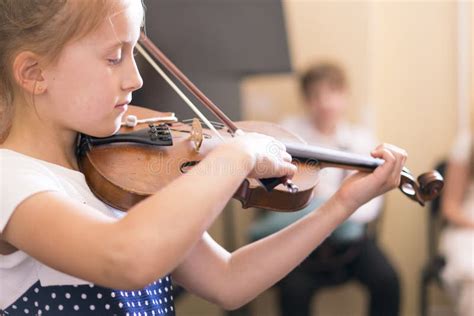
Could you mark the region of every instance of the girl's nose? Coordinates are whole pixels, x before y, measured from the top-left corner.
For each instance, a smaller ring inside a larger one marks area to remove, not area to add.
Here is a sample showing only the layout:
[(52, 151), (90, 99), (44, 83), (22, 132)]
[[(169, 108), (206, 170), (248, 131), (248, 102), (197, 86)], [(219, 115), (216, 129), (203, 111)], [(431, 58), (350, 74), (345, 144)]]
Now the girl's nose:
[(143, 85), (143, 80), (141, 76), (137, 67), (136, 63), (133, 61), (132, 63), (132, 67), (129, 68), (125, 74), (124, 79), (122, 83), (122, 89), (126, 91), (134, 91), (140, 89)]

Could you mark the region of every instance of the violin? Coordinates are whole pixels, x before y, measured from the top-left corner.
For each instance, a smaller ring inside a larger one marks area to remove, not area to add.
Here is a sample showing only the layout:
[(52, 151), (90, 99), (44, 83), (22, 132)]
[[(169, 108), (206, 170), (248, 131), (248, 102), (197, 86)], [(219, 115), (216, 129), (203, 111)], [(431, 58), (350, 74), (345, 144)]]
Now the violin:
[[(318, 182), (318, 173), (321, 168), (332, 167), (371, 172), (384, 162), (380, 159), (309, 145), (299, 136), (274, 123), (253, 121), (233, 122), (178, 69), (151, 41), (142, 31), (137, 49), (144, 57), (161, 75), (200, 118), (181, 122), (171, 113), (166, 113), (131, 105), (125, 114), (126, 119), (119, 131), (110, 137), (98, 138), (80, 134), (77, 148), (78, 162), (93, 193), (103, 201), (116, 209), (126, 211), (137, 203), (158, 191), (199, 163), (210, 152), (228, 138), (244, 132), (256, 132), (272, 136), (285, 144), (287, 151), (293, 158), (292, 163), (298, 167), (297, 172), (291, 180), (285, 178), (271, 179), (245, 179), (233, 196), (242, 203), (243, 208), (256, 207), (270, 210), (288, 212), (300, 210), (310, 203), (313, 196), (314, 189)], [(443, 188), (444, 179), (437, 171), (426, 172), (415, 179), (408, 169), (404, 168), (401, 173), (400, 189), (406, 196), (422, 205), (438, 196)], [(154, 60), (150, 54), (156, 59), (172, 74), (212, 112), (216, 115), (220, 122), (211, 122), (192, 104)]]

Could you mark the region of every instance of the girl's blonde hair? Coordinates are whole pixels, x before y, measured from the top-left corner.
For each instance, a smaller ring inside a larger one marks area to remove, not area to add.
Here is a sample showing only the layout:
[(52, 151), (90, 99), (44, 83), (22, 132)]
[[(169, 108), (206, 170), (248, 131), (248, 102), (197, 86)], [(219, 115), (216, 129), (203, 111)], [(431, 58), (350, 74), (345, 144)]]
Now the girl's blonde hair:
[(13, 112), (12, 105), (15, 99), (17, 87), (13, 77), (12, 66), (15, 56), (22, 51), (30, 51), (42, 57), (46, 63), (54, 63), (59, 56), (64, 46), (71, 41), (78, 40), (87, 35), (100, 26), (108, 17), (117, 12), (120, 2), (116, 0), (0, 0), (0, 144), (6, 138)]

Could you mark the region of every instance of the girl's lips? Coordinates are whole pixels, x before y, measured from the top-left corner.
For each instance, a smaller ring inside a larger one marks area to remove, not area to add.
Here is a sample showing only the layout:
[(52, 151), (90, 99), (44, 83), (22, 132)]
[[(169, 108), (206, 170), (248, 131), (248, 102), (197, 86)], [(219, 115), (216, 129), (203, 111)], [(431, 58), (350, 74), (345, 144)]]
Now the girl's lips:
[(118, 104), (115, 106), (116, 108), (119, 107), (126, 107), (129, 103), (130, 102), (126, 102), (124, 103)]
[(119, 109), (121, 111), (126, 111), (128, 107), (128, 103), (124, 103), (122, 104), (117, 105), (116, 104), (115, 109)]

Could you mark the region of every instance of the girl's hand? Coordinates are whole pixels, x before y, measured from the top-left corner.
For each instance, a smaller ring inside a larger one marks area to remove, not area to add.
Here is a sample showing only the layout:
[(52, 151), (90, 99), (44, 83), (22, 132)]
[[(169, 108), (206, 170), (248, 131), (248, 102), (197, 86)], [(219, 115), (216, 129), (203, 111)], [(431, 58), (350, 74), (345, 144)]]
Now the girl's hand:
[(372, 173), (357, 172), (345, 180), (340, 188), (336, 193), (336, 198), (347, 208), (353, 211), (369, 201), (373, 198), (399, 186), (400, 182), (400, 174), (407, 158), (406, 151), (393, 145), (387, 144), (381, 144), (370, 154), (375, 158), (380, 158), (385, 160), (384, 164), (375, 169)]
[(291, 163), (292, 159), (291, 155), (286, 152), (286, 148), (284, 144), (271, 137), (257, 133), (246, 133), (235, 137), (229, 142), (224, 145), (231, 150), (242, 152), (250, 156), (251, 170), (248, 177), (260, 179), (278, 177), (286, 177), (290, 178), (295, 174), (297, 167)]

